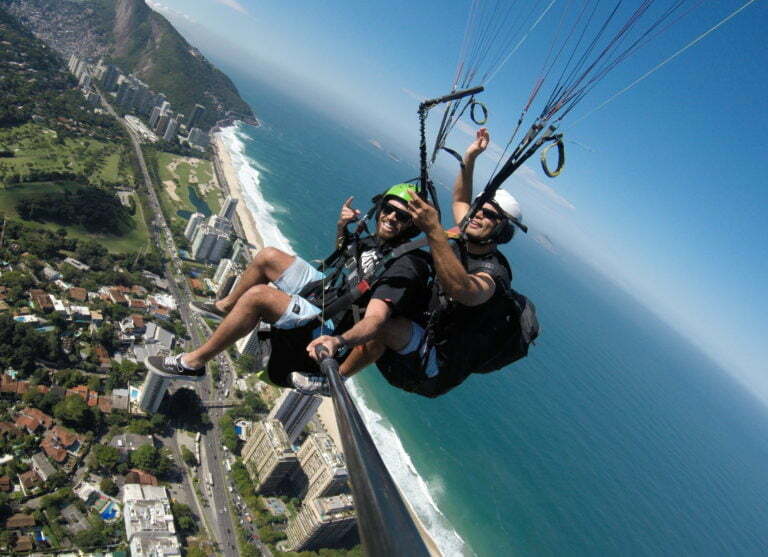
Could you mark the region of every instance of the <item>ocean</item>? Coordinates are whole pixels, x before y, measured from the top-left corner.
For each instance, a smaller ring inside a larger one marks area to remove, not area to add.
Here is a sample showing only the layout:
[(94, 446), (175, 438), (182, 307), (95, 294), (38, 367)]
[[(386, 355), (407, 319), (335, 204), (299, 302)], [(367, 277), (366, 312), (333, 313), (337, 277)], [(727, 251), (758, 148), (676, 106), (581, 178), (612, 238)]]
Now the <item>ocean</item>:
[[(548, 251), (529, 237), (516, 238), (505, 249), (515, 272), (514, 286), (535, 301), (542, 326), (541, 337), (527, 359), (501, 372), (472, 378), (449, 394), (432, 401), (391, 388), (372, 367), (349, 382), (356, 401), (393, 476), (446, 555), (755, 555), (768, 553), (768, 415), (765, 408), (684, 338), (632, 298), (578, 260)], [(370, 142), (376, 133), (342, 125), (255, 77), (225, 67), (264, 125), (259, 128), (229, 128), (225, 133), (257, 223), (268, 244), (295, 251), (307, 259), (321, 258), (331, 251), (338, 208), (348, 195), (355, 195), (355, 207), (366, 210), (372, 195), (415, 175), (413, 167), (394, 160)]]

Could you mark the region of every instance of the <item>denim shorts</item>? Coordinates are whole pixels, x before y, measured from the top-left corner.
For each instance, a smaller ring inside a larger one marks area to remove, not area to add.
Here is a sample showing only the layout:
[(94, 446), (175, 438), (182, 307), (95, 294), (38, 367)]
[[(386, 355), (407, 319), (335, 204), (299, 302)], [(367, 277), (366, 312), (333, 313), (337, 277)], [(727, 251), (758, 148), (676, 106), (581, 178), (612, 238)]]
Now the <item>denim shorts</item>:
[[(411, 322), (411, 333), (407, 346), (396, 352), (401, 355), (407, 355), (419, 349), (419, 356), (423, 362), (428, 347), (425, 341), (426, 330), (415, 322)], [(429, 378), (435, 377), (439, 372), (436, 356), (436, 351), (434, 347), (431, 347), (424, 369), (425, 374)]]
[(291, 299), (285, 311), (274, 324), (275, 328), (286, 329), (293, 329), (304, 325), (320, 314), (321, 310), (297, 294), (308, 284), (321, 279), (326, 276), (303, 259), (297, 256), (291, 264), (274, 283), (275, 287), (291, 296)]

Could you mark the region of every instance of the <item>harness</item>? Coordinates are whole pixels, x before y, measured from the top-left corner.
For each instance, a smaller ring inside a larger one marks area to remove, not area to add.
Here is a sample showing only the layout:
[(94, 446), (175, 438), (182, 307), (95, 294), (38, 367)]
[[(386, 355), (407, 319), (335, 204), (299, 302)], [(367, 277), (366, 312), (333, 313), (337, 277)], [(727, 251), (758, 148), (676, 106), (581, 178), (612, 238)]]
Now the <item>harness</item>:
[[(432, 295), (428, 309), (430, 317), (426, 327), (424, 337), (418, 348), (421, 362), (421, 372), (425, 369), (432, 348), (437, 346), (447, 339), (446, 331), (456, 326), (462, 326), (458, 323), (451, 323), (451, 315), (453, 311), (459, 304), (453, 300), (446, 294), (439, 281), (434, 279), (432, 289)], [(484, 272), (492, 276), (505, 275), (507, 280), (500, 284), (496, 284), (496, 289), (503, 288), (505, 292), (509, 290), (511, 284), (512, 272), (506, 259), (502, 257), (498, 259), (499, 263), (488, 261), (480, 262), (472, 268), (471, 273)], [(463, 268), (468, 270), (468, 254), (463, 237), (456, 231), (454, 240), (453, 249)]]

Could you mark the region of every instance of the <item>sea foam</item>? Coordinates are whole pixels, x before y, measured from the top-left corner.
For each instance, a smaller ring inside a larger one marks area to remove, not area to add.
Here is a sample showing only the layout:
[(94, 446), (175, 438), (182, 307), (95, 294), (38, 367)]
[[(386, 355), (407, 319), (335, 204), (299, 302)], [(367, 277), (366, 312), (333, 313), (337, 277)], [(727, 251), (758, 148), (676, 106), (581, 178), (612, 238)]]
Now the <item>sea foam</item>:
[[(474, 554), (461, 537), (452, 527), (435, 502), (434, 496), (439, 496), (445, 489), (441, 477), (426, 482), (419, 474), (390, 421), (366, 405), (364, 392), (353, 380), (346, 384), (389, 471), (401, 492), (443, 554), (449, 556)], [(269, 169), (245, 153), (249, 136), (238, 126), (231, 126), (219, 132), (228, 150), (239, 179), (244, 199), (256, 222), (265, 246), (273, 246), (290, 253), (296, 253), (288, 238), (281, 232), (273, 214), (276, 208), (264, 198), (259, 186), (261, 173), (270, 173)]]
[(263, 197), (260, 187), (260, 177), (262, 172), (269, 173), (268, 169), (246, 154), (246, 141), (248, 141), (248, 135), (240, 130), (239, 126), (225, 127), (219, 134), (223, 140), (228, 150), (232, 164), (237, 174), (244, 200), (254, 219), (265, 246), (270, 246), (278, 248), (289, 253), (295, 253), (289, 241), (281, 231), (273, 215), (275, 208)]

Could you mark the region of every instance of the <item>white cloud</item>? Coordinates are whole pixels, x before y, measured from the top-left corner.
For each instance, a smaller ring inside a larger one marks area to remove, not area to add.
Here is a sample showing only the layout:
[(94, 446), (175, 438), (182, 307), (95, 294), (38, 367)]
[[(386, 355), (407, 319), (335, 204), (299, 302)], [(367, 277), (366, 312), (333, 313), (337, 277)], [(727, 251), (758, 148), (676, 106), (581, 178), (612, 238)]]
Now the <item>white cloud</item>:
[(250, 15), (246, 8), (242, 4), (236, 0), (213, 0), (216, 2), (232, 9), (241, 13), (245, 15)]

